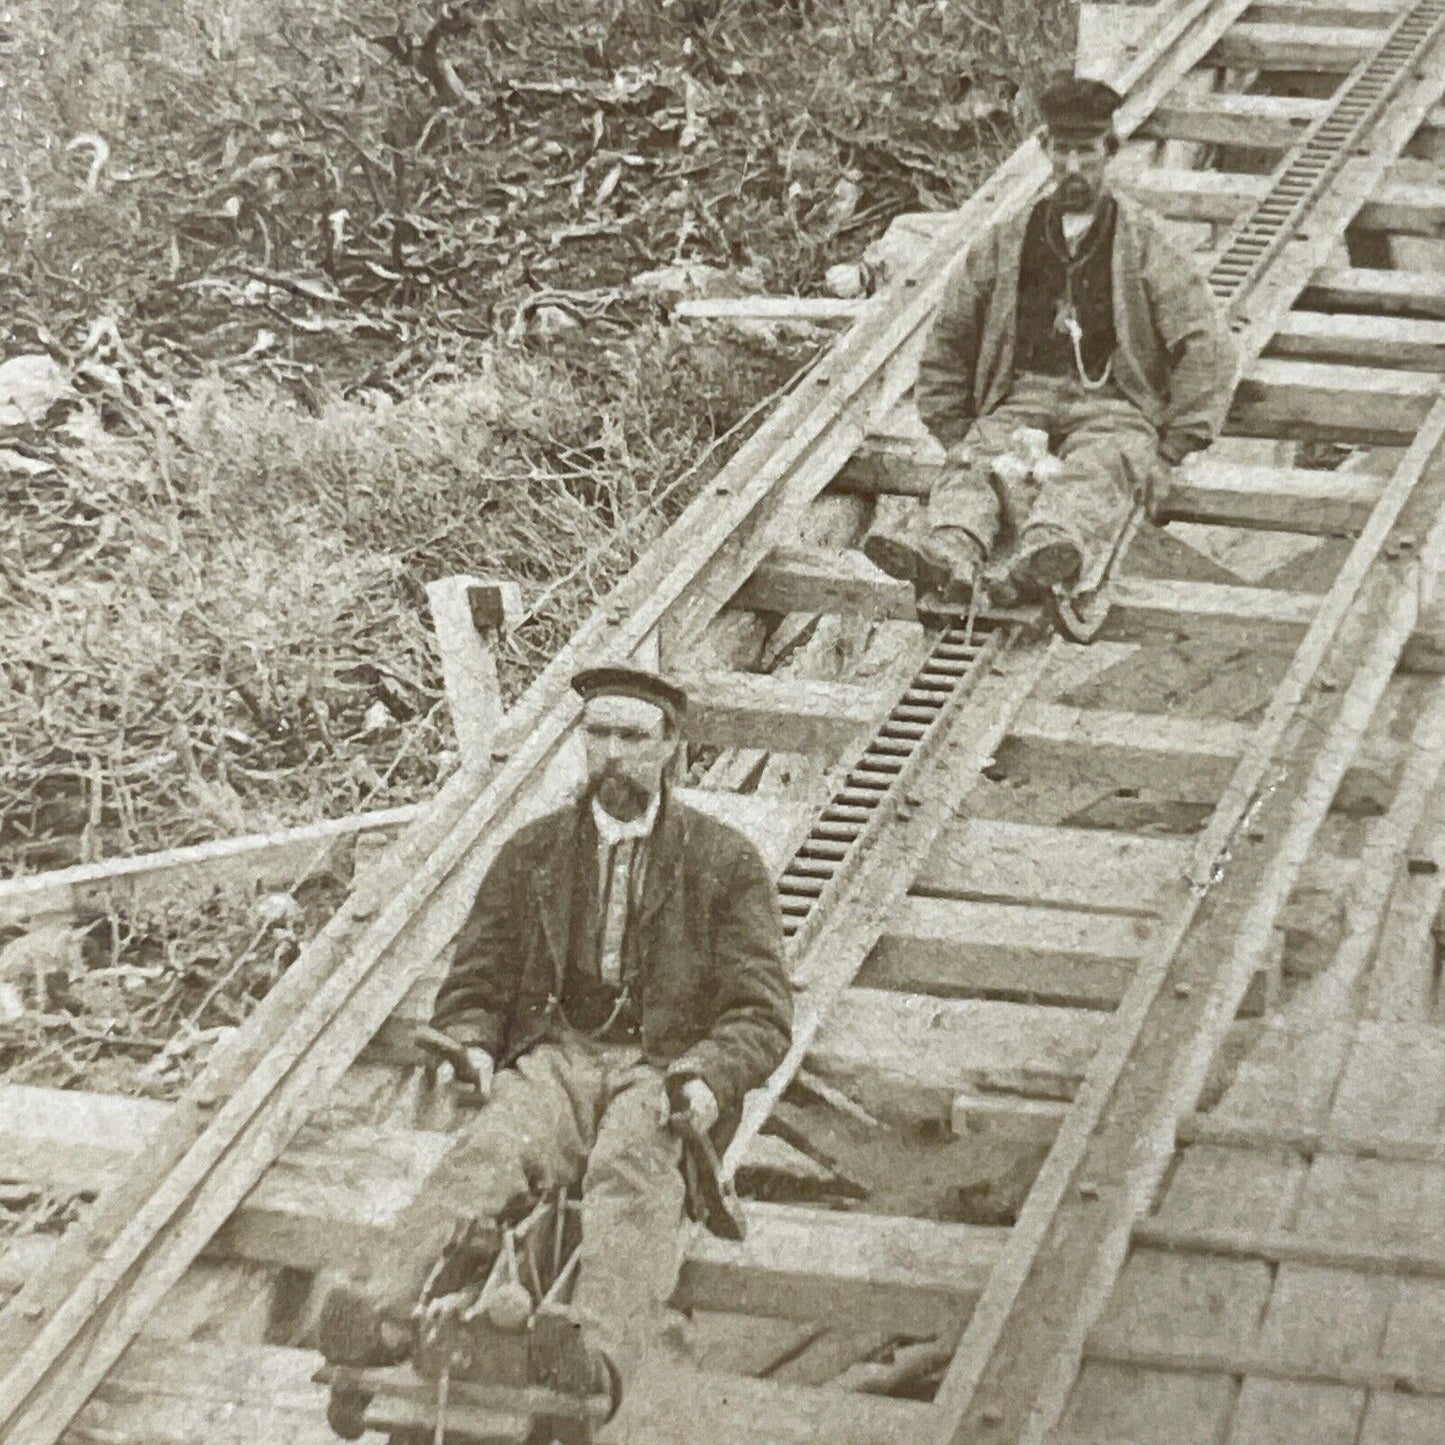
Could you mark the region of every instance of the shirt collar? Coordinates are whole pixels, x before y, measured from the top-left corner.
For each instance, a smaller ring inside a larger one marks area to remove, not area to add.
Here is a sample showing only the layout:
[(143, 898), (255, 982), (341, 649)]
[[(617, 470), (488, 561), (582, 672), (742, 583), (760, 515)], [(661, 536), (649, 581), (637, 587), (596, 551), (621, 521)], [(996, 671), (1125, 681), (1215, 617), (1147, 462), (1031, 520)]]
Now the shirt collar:
[(646, 811), (634, 820), (624, 821), (617, 819), (604, 808), (594, 796), (591, 802), (592, 813), (600, 841), (607, 847), (615, 846), (625, 840), (646, 838), (652, 832), (658, 815), (661, 799), (661, 790), (654, 796)]

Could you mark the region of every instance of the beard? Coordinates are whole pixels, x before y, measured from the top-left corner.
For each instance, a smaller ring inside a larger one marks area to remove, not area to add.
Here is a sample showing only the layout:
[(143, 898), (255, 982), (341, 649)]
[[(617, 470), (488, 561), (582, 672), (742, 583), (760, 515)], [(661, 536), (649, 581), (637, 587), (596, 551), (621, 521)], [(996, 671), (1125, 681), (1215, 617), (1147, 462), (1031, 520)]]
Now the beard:
[(589, 802), (595, 800), (610, 815), (622, 822), (630, 822), (642, 815), (653, 800), (653, 792), (634, 780), (608, 769), (590, 782), (587, 790)]
[(1062, 209), (1072, 211), (1086, 211), (1092, 208), (1098, 198), (1099, 191), (1092, 183), (1079, 177), (1069, 177), (1059, 182), (1056, 188), (1057, 202)]

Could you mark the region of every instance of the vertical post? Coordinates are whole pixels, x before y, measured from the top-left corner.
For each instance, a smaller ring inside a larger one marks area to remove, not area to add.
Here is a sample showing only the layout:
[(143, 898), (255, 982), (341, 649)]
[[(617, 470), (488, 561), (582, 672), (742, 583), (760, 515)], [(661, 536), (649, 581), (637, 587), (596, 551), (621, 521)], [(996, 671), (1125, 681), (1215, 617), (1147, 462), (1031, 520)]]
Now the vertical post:
[(517, 625), (522, 615), (520, 591), (516, 583), (485, 581), (465, 574), (435, 580), (426, 587), (448, 703), (464, 768), (483, 770), (492, 763), (492, 749), (503, 712), (494, 650), (509, 627)]

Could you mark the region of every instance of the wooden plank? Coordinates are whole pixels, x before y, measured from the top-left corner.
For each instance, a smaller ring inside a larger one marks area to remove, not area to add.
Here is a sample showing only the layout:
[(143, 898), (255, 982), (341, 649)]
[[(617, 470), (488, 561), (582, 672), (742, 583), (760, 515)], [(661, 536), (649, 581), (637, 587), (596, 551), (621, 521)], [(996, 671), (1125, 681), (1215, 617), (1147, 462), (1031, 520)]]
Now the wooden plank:
[(1307, 1158), (1333, 1153), (1397, 1162), (1438, 1163), (1445, 1167), (1445, 1139), (1429, 1134), (1375, 1133), (1349, 1134), (1327, 1129), (1290, 1128), (1209, 1113), (1196, 1113), (1181, 1121), (1177, 1133), (1180, 1144), (1202, 1143), (1248, 1151), (1287, 1149)]
[(1329, 108), (1329, 101), (1311, 98), (1215, 91), (1192, 95), (1174, 95), (1152, 115), (1141, 131), (1152, 139), (1184, 141), (1251, 148), (1282, 148), (1294, 145), (1313, 122)]
[(923, 864), (913, 885), (913, 893), (929, 897), (987, 900), (1101, 911), (1144, 918), (1156, 914), (1161, 897), (1181, 882), (1188, 865), (1191, 845), (1179, 840), (1088, 829), (1051, 827), (965, 818), (952, 825)]
[(484, 769), (492, 764), (492, 749), (504, 711), (494, 650), (506, 631), (520, 623), (522, 614), (521, 591), (515, 582), (487, 582), (467, 574), (439, 578), (427, 584), (426, 591), (450, 714), (463, 766)]
[(103, 913), (112, 907), (137, 907), (160, 892), (172, 897), (177, 889), (195, 889), (198, 905), (211, 890), (289, 886), (319, 865), (333, 849), (350, 845), (359, 835), (368, 834), (390, 839), (420, 819), (427, 805), (415, 804), (391, 809), (374, 810), (320, 823), (175, 848), (136, 857), (111, 859), (36, 875), (0, 881), (0, 925), (32, 928), (46, 922), (72, 919), (90, 911)]
[(1386, 1357), (1360, 1362), (1345, 1359), (1326, 1364), (1286, 1348), (1245, 1348), (1231, 1341), (1229, 1330), (1216, 1325), (1217, 1345), (1186, 1349), (1141, 1346), (1125, 1342), (1109, 1331), (1098, 1332), (1089, 1340), (1088, 1358), (1135, 1369), (1188, 1374), (1216, 1374), (1272, 1381), (1343, 1385), (1388, 1392), (1406, 1383), (1411, 1395), (1445, 1397), (1445, 1372), (1428, 1366), (1422, 1371), (1414, 1362)]
[[(1012, 776), (1026, 776), (1035, 769), (1056, 768), (1075, 778), (1086, 777), (1110, 788), (1131, 787), (1176, 801), (1216, 803), (1253, 732), (1247, 725), (1223, 719), (1198, 719), (1151, 713), (1119, 713), (1034, 702), (1024, 714), (998, 754), (998, 764)], [(1379, 814), (1387, 807), (1399, 749), (1382, 740), (1366, 746), (1351, 764), (1334, 805), (1337, 811)]]
[(1176, 801), (1216, 802), (1252, 732), (1248, 726), (1226, 720), (1180, 718), (1162, 714), (1113, 712), (1036, 701), (1023, 714), (998, 753), (998, 767), (1012, 777), (1026, 777), (1032, 772), (1057, 769), (1069, 776), (1085, 776), (1115, 789), (1126, 786), (1158, 792)]
[(1093, 1361), (1084, 1364), (1076, 1390), (1058, 1430), (1047, 1436), (1051, 1445), (1160, 1445), (1159, 1422), (1168, 1421), (1168, 1445), (1218, 1445), (1217, 1421), (1226, 1414), (1235, 1394), (1233, 1382), (1224, 1378), (1146, 1372)]
[(1415, 1399), (1397, 1394), (1377, 1393), (1369, 1400), (1357, 1445), (1419, 1445), (1426, 1441), (1445, 1439), (1445, 1404), (1436, 1399)]
[(1404, 0), (1256, 0), (1247, 13), (1249, 19), (1260, 23), (1364, 28), (1383, 27), (1395, 19), (1408, 7)]
[(1302, 294), (1301, 305), (1317, 309), (1372, 310), (1415, 313), (1437, 318), (1445, 317), (1445, 276), (1422, 271), (1344, 267), (1323, 269), (1316, 274)]
[[(207, 1343), (181, 1345), (144, 1341), (127, 1355), (79, 1423), (96, 1431), (89, 1445), (312, 1445), (336, 1441), (325, 1422), (326, 1387), (310, 1383), (322, 1360), (313, 1352), (275, 1347), (239, 1351)], [(809, 1445), (820, 1438), (843, 1445), (869, 1445), (881, 1439), (910, 1439), (928, 1410), (918, 1403), (773, 1384), (768, 1381), (705, 1373), (659, 1360), (647, 1364), (634, 1392), (638, 1408), (630, 1413), (628, 1445), (674, 1445), (694, 1425), (719, 1445), (750, 1445), (762, 1437), (783, 1445)]]
[(858, 552), (792, 547), (776, 547), (731, 600), (730, 606), (768, 612), (849, 613), (881, 618), (912, 620), (915, 616), (912, 587), (887, 576)]
[(875, 725), (892, 701), (876, 689), (859, 684), (739, 672), (715, 672), (682, 676), (690, 701), (685, 728), (690, 740), (722, 747), (765, 747), (771, 751), (819, 753), (834, 759)]
[(842, 299), (831, 297), (753, 296), (741, 297), (689, 298), (675, 302), (671, 314), (678, 319), (764, 322), (821, 323), (851, 321), (857, 318), (868, 301)]
[(1297, 70), (1344, 74), (1353, 69), (1360, 61), (1372, 55), (1381, 40), (1378, 31), (1329, 27), (1320, 25), (1246, 22), (1231, 27), (1218, 41), (1205, 62), (1228, 69), (1261, 70)]
[(956, 1094), (967, 1087), (1006, 1089), (1040, 1097), (1067, 1097), (1076, 1086), (1108, 1022), (1108, 1016), (1094, 1011), (993, 1001), (940, 999), (864, 988), (848, 989), (820, 1027), (811, 1055), (812, 1065), (829, 1080), (839, 1081), (875, 1115), (948, 1117)]
[[(865, 1445), (920, 1439), (930, 1417), (930, 1406), (916, 1401), (853, 1393), (833, 1389), (783, 1385), (764, 1380), (718, 1375), (661, 1363), (644, 1367), (636, 1384), (625, 1437), (626, 1445), (678, 1445), (682, 1441), (707, 1441), (709, 1445), (818, 1445)], [(607, 1445), (609, 1434), (605, 1429), (598, 1436), (603, 1445)]]
[(694, 1233), (674, 1304), (677, 1308), (714, 1310), (798, 1320), (847, 1320), (851, 1329), (880, 1328), (903, 1334), (954, 1336), (960, 1330), (1002, 1247), (1003, 1229), (898, 1217), (764, 1204), (748, 1204), (748, 1240), (736, 1245), (699, 1231)]
[(1234, 639), (1255, 650), (1291, 650), (1317, 611), (1320, 598), (1310, 594), (1284, 592), (1266, 588), (1123, 577), (1114, 585), (1110, 614), (1100, 635), (1107, 640), (1136, 642), (1165, 634), (1181, 640)]
[[(392, 1222), (448, 1148), (450, 1137), (439, 1133), (360, 1126), (302, 1139), (270, 1169), (211, 1243), (212, 1253), (306, 1270), (342, 1263), (384, 1247)], [(128, 1162), (142, 1156), (173, 1110), (172, 1105), (120, 1096), (8, 1085), (0, 1087), (0, 1175), (63, 1189), (99, 1190)]]
[(336, 1438), (326, 1423), (327, 1389), (311, 1380), (323, 1361), (312, 1351), (271, 1346), (240, 1348), (213, 1341), (183, 1343), (142, 1337), (81, 1413), (67, 1445), (241, 1445), (284, 1442), (288, 1445), (334, 1445)]
[(1292, 1263), (1372, 1275), (1391, 1275), (1445, 1281), (1445, 1251), (1417, 1249), (1409, 1246), (1383, 1246), (1351, 1245), (1332, 1237), (1317, 1237), (1291, 1231), (1253, 1232), (1183, 1228), (1145, 1219), (1137, 1224), (1134, 1235), (1136, 1246), (1238, 1259), (1261, 1260), (1277, 1264)]
[(1231, 434), (1303, 440), (1329, 440), (1361, 444), (1406, 445), (1418, 431), (1441, 388), (1434, 373), (1358, 366), (1339, 366), (1294, 360), (1264, 359), (1256, 362), (1237, 386), (1227, 425)]
[(862, 986), (941, 996), (987, 996), (1097, 1008), (1112, 1008), (1121, 997), (1152, 931), (1148, 919), (1022, 905), (910, 896), (896, 912), (858, 977)]
[(1241, 465), (1215, 461), (1207, 454), (1187, 466), (1174, 469), (1157, 502), (1163, 519), (1322, 536), (1345, 536), (1355, 534), (1364, 524), (1385, 483), (1363, 473)]
[[(1231, 224), (1263, 200), (1269, 191), (1270, 177), (1236, 172), (1179, 170), (1159, 167), (1138, 170), (1127, 182), (1127, 194), (1170, 220)], [(1445, 219), (1445, 187), (1426, 181), (1406, 179), (1404, 172), (1387, 173), (1384, 179), (1370, 190), (1354, 219), (1353, 228), (1363, 233), (1387, 232), (1409, 236), (1437, 236)]]
[(1308, 360), (1437, 372), (1445, 369), (1445, 321), (1298, 311), (1285, 317), (1266, 354)]
[[(1016, 1441), (1059, 1422), (1089, 1327), (1102, 1309), (1127, 1252), (1130, 1233), (1172, 1155), (1173, 1122), (1198, 1098), (1221, 1035), (1273, 941), (1274, 927), (1355, 747), (1367, 728), (1414, 626), (1423, 572), (1429, 596), (1445, 550), (1438, 527), (1431, 531), (1418, 565), (1376, 565), (1401, 536), (1423, 536), (1438, 520), (1445, 481), (1445, 412), (1442, 405), (1404, 458), (1311, 628), (1228, 794), (1195, 852), (1198, 889), (1180, 902), (1154, 969), (1141, 968), (1089, 1070), (1085, 1085), (1035, 1186), (935, 1402), (950, 1425), (939, 1437), (960, 1443), (978, 1434), (987, 1415), (996, 1441)], [(1326, 671), (1351, 680), (1326, 691), (1311, 686)], [(1206, 888), (1212, 895), (1208, 912), (1197, 915)]]

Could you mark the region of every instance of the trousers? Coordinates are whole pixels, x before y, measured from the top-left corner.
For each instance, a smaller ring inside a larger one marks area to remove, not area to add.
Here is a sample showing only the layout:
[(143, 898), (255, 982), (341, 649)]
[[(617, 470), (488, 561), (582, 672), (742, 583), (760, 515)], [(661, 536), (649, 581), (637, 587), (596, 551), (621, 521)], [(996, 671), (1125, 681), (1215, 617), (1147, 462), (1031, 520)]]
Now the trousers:
[[(1096, 391), (1085, 390), (1076, 377), (1020, 373), (1003, 402), (992, 412), (976, 420), (950, 458), (951, 464), (931, 492), (928, 511), (929, 528), (958, 527), (969, 533), (990, 558), (998, 549), (1012, 547), (1025, 527), (1038, 524), (1058, 527), (1082, 549), (1084, 579), (1101, 569), (1137, 495), (1142, 495), (1161, 470), (1156, 429), (1111, 383)], [(1007, 482), (995, 476), (989, 463), (1010, 449), (1013, 433), (1022, 426), (1046, 431), (1051, 449), (1062, 461), (1062, 472), (1040, 485), (1033, 477)]]
[(364, 1283), (384, 1311), (403, 1319), (417, 1300), (429, 1273), (463, 1215), (489, 1222), (520, 1197), (555, 1188), (581, 1186), (582, 1244), (572, 1306), (627, 1379), (638, 1364), (676, 1286), (682, 1264), (685, 1191), (679, 1139), (662, 1123), (665, 1094), (662, 1070), (644, 1062), (636, 1045), (603, 1043), (572, 1034), (541, 1044), (495, 1075), (490, 1099), (465, 1127), (396, 1224), (393, 1247)]

